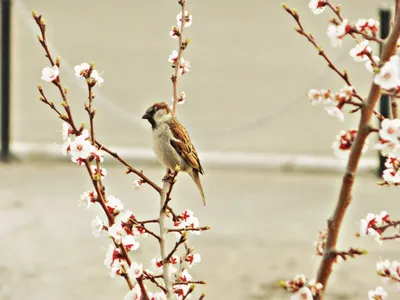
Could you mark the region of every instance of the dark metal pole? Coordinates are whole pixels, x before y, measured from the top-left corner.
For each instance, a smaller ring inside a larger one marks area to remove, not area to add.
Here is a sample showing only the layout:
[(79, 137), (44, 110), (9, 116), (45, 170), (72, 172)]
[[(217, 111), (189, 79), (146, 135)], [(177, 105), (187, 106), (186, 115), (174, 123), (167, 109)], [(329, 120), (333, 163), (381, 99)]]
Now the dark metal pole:
[(6, 162), (10, 157), (10, 44), (11, 22), (11, 0), (1, 0), (2, 5), (1, 8), (1, 62), (2, 69), (1, 74), (1, 147), (0, 158)]
[[(379, 12), (380, 18), (380, 37), (384, 39), (385, 38), (389, 35), (390, 29), (391, 10), (388, 8), (381, 8)], [(384, 117), (389, 118), (390, 116), (390, 100), (388, 96), (386, 95), (382, 95), (380, 99), (380, 112)], [(379, 165), (378, 176), (381, 176), (385, 168), (384, 163), (385, 165), (386, 158), (383, 156), (379, 154)], [(382, 50), (382, 45), (380, 45), (380, 53)]]

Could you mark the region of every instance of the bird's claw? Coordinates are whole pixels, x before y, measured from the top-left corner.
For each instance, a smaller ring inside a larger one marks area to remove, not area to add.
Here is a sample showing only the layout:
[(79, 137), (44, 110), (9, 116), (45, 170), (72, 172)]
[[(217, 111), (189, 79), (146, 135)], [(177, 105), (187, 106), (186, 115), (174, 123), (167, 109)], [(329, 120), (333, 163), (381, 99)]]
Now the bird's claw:
[(169, 172), (163, 177), (162, 181), (163, 180), (165, 182), (171, 182), (169, 183), (173, 182), (174, 177), (175, 177), (173, 173)]

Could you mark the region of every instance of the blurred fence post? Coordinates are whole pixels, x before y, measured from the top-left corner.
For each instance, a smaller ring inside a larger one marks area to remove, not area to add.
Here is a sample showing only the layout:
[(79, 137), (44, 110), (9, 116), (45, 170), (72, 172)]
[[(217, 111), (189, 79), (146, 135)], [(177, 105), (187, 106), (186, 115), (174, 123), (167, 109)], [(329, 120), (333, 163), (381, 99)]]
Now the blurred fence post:
[[(380, 20), (380, 37), (384, 39), (385, 38), (389, 35), (390, 29), (391, 12), (390, 8), (380, 8), (379, 12)], [(386, 95), (382, 95), (380, 99), (380, 112), (384, 117), (389, 118), (390, 116), (390, 100), (388, 96)], [(379, 178), (382, 174), (385, 168), (384, 163), (385, 165), (386, 158), (379, 153), (379, 167), (378, 174)], [(382, 50), (382, 45), (380, 45), (380, 53)]]
[(11, 44), (10, 40), (11, 30), (11, 0), (2, 0), (1, 3), (1, 149), (0, 156), (1, 160), (7, 161), (10, 157), (10, 87), (10, 52)]
[(11, 0), (1, 0), (1, 70), (2, 68), (1, 75), (1, 146), (0, 159), (6, 161), (10, 158), (10, 63), (10, 45), (11, 23)]

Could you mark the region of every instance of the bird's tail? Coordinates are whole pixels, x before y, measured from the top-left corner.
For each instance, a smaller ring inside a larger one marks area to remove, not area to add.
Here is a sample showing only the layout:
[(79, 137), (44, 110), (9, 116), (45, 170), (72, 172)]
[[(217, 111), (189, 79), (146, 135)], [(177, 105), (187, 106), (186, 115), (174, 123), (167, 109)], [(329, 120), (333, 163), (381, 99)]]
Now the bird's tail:
[(204, 206), (206, 206), (206, 202), (204, 193), (200, 180), (199, 173), (196, 171), (192, 171), (194, 172), (190, 172), (190, 176), (191, 176), (193, 180), (196, 184), (198, 188), (202, 198)]

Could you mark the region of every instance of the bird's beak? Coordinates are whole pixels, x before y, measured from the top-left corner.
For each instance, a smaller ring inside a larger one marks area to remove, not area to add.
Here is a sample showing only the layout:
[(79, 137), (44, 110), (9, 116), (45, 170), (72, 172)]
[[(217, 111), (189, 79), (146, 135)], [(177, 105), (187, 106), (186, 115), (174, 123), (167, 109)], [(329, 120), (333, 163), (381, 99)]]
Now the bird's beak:
[(147, 111), (142, 117), (142, 119), (150, 119), (151, 117), (151, 116)]

